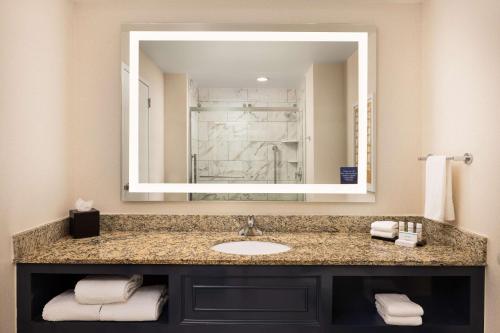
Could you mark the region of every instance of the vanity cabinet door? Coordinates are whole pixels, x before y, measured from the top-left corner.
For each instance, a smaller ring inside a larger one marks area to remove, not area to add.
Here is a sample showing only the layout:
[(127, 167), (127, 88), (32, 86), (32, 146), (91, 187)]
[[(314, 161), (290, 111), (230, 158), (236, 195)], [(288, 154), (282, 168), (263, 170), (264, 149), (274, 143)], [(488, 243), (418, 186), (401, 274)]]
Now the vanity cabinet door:
[(317, 324), (319, 320), (318, 307), (318, 294), (319, 282), (317, 277), (209, 277), (187, 276), (183, 278), (183, 322), (240, 323), (252, 322), (257, 323), (261, 322), (272, 323), (306, 323)]

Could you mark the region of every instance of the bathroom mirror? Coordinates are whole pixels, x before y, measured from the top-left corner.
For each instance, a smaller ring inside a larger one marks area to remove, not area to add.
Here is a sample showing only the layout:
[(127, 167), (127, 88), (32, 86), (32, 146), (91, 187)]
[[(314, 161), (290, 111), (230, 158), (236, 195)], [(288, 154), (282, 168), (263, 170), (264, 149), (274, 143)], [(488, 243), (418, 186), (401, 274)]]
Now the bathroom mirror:
[(375, 185), (375, 81), (375, 29), (364, 27), (329, 25), (271, 26), (199, 25), (179, 24), (149, 25), (124, 26), (122, 41), (122, 199), (126, 201), (196, 201), (219, 200), (254, 201), (374, 201)]

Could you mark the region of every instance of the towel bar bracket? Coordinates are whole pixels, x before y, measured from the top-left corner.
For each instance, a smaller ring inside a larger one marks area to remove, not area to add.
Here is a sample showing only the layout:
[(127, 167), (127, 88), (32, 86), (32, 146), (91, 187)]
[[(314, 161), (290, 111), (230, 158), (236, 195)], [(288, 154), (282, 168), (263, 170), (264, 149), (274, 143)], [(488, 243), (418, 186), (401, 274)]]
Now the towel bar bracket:
[[(473, 160), (473, 155), (470, 153), (466, 153), (462, 156), (449, 156), (445, 159), (449, 160), (458, 161), (462, 161), (467, 165), (468, 165), (472, 164)], [(430, 156), (432, 156), (432, 154), (428, 154), (428, 155), (424, 157), (420, 157), (417, 159), (423, 161), (425, 160)]]

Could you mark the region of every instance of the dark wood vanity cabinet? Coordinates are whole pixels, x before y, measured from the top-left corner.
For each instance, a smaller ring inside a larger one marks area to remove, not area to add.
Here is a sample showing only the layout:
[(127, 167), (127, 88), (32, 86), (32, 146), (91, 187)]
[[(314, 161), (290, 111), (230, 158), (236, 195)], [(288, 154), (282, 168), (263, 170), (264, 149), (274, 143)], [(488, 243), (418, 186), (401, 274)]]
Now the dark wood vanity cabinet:
[[(17, 281), (18, 333), (62, 332), (81, 333), (85, 332), (102, 333), (114, 332), (127, 333), (169, 332), (176, 333), (266, 333), (292, 333), (337, 332), (342, 333), (371, 332), (483, 333), (484, 297), (484, 267), (335, 266), (213, 266), (169, 265), (89, 265), (45, 264), (17, 264)], [(59, 293), (74, 286), (76, 281), (87, 274), (133, 274), (144, 274), (144, 284), (162, 283), (168, 285), (169, 299), (159, 320), (154, 322), (47, 322), (40, 318), (44, 304)], [(405, 293), (424, 308), (423, 326), (418, 327), (387, 326), (376, 313), (373, 297), (376, 292), (392, 292)]]

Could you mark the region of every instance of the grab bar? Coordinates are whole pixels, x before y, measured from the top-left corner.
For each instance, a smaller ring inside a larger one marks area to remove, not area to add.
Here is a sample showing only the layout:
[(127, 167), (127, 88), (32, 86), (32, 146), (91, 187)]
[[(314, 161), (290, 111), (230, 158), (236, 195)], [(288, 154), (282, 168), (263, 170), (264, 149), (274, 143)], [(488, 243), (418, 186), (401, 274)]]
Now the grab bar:
[(273, 150), (274, 168), (274, 173), (273, 178), (274, 184), (277, 184), (277, 161), (278, 147), (275, 145), (273, 145), (272, 150)]

